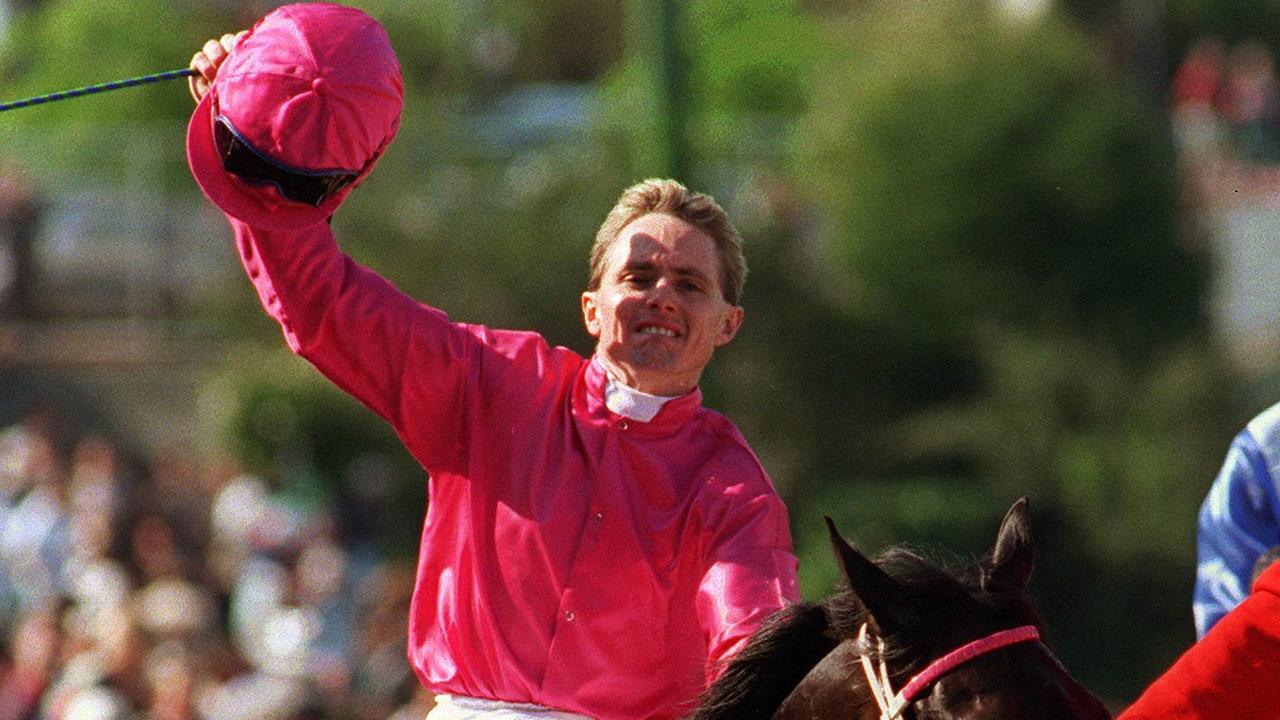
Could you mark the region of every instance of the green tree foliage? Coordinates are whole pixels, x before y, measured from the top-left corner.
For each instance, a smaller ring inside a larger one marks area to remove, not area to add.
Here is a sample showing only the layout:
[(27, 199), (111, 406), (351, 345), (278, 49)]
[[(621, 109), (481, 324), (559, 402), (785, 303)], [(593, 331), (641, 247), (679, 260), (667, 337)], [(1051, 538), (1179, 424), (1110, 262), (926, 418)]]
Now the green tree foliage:
[[(164, 4), (151, 0), (125, 0), (109, 3), (84, 3), (71, 0), (49, 0), (16, 12), (0, 47), (0, 73), (8, 100), (185, 67), (196, 50), (219, 28), (234, 26), (234, 16), (207, 3)], [(120, 180), (143, 155), (164, 169), (155, 180), (165, 192), (175, 192), (187, 185), (182, 140), (192, 105), (184, 81), (174, 80), (154, 85), (118, 90), (106, 95), (77, 98), (5, 113), (3, 120), (11, 142), (5, 152), (23, 155), (39, 174), (97, 172)]]
[[(669, 144), (686, 154), (673, 164), (684, 169), (684, 182), (703, 189), (731, 191), (745, 176), (744, 168), (762, 160), (777, 160), (783, 146), (781, 137), (790, 124), (807, 106), (809, 91), (805, 83), (821, 43), (820, 22), (791, 0), (703, 0), (675, 4), (675, 10), (664, 19), (654, 3), (635, 0), (628, 5), (627, 53), (605, 78), (601, 94), (601, 132), (618, 147), (619, 157), (634, 178), (669, 174), (671, 169), (663, 160)], [(676, 46), (668, 58), (663, 56), (662, 33)], [(670, 101), (675, 119), (663, 116)]]
[[(227, 25), (231, 17), (194, 3), (187, 7), (162, 6), (152, 0), (123, 0), (112, 4), (49, 0), (16, 13), (1, 46), (6, 93), (38, 94), (186, 66), (194, 51), (217, 29)], [(88, 99), (67, 101), (62, 105), (31, 109), (6, 117), (22, 129), (77, 125), (114, 124), (127, 121), (173, 122), (189, 115), (190, 99), (183, 93), (168, 92), (159, 88), (119, 90), (137, 95), (128, 102), (95, 102)]]
[[(823, 445), (836, 474), (801, 481), (809, 490), (795, 505), (803, 565), (830, 565), (826, 544), (806, 518), (830, 504), (872, 548), (888, 536), (976, 553), (986, 549), (985, 529), (1016, 496), (1029, 494), (1040, 526), (1038, 588), (1051, 627), (1058, 627), (1063, 658), (1093, 687), (1112, 697), (1129, 697), (1190, 639), (1189, 598), (1195, 509), (1239, 420), (1231, 406), (1231, 377), (1207, 342), (1205, 258), (1181, 243), (1170, 145), (1160, 120), (1140, 104), (1120, 73), (1106, 66), (1096, 41), (1058, 18), (1039, 23), (1010, 22), (976, 1), (945, 4), (870, 3), (834, 27), (809, 110), (797, 136), (797, 179), (825, 222), (818, 230), (818, 281), (832, 307), (804, 348), (784, 351), (797, 361), (816, 359), (826, 388), (848, 407), (842, 423), (833, 412), (816, 424), (846, 428), (854, 455)], [(843, 377), (824, 354), (839, 356), (853, 374), (867, 370), (875, 384)], [(819, 570), (805, 587), (821, 586), (830, 576)]]
[(1029, 26), (1006, 23), (982, 11), (983, 3), (965, 2), (942, 5), (880, 4), (857, 17), (846, 44), (834, 45), (802, 143), (809, 185), (835, 225), (835, 252), (849, 273), (850, 312), (878, 318), (908, 335), (954, 344), (981, 323), (1023, 327), (1060, 326), (1087, 328), (1142, 359), (1166, 342), (1203, 326), (1203, 262), (1176, 242), (1172, 153), (1160, 122), (1136, 102), (1126, 84), (1098, 68), (1088, 40), (1060, 22)]
[(808, 80), (822, 51), (822, 28), (817, 18), (801, 9), (796, 2), (703, 0), (689, 3), (685, 15), (686, 56), (690, 73), (688, 84), (689, 96), (694, 99), (688, 133), (698, 156), (713, 162), (757, 156), (781, 145), (776, 134), (809, 107)]
[[(985, 377), (982, 390), (970, 398), (921, 410), (895, 428), (900, 447), (908, 454), (951, 455), (973, 459), (975, 471), (1006, 496), (1026, 493), (1066, 513), (1078, 527), (1077, 542), (1088, 552), (1120, 567), (1135, 562), (1157, 559), (1171, 565), (1183, 564), (1191, 553), (1195, 511), (1235, 422), (1220, 396), (1226, 386), (1220, 361), (1202, 346), (1170, 350), (1141, 371), (1125, 364), (1113, 350), (1085, 336), (991, 333), (980, 348)], [(1204, 432), (1204, 428), (1221, 428), (1220, 432)]]

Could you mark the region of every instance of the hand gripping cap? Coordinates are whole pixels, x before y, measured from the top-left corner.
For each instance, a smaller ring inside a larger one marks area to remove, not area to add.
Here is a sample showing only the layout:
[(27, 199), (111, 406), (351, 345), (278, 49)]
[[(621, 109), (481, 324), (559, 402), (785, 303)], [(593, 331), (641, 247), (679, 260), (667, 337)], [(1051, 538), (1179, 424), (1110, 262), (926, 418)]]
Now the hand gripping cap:
[[(403, 104), (403, 86), (399, 65), (385, 31), (377, 21), (355, 8), (326, 3), (302, 3), (279, 7), (257, 23), (240, 39), (218, 71), (213, 84), (197, 106), (187, 129), (188, 163), (201, 190), (224, 212), (253, 226), (276, 230), (302, 227), (327, 220), (354, 187), (366, 177), (397, 132)], [(274, 187), (251, 185), (224, 171), (214, 140), (214, 120), (224, 115), (249, 143), (273, 160), (290, 167), (314, 171), (347, 170), (359, 174), (357, 180), (316, 207), (283, 198)]]

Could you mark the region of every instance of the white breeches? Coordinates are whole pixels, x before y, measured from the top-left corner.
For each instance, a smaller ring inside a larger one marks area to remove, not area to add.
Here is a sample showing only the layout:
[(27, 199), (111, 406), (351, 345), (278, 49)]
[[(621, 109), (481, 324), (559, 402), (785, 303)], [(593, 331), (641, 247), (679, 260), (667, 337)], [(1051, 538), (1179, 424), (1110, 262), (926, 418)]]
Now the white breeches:
[(587, 716), (575, 713), (557, 710), (531, 704), (513, 703), (451, 695), (439, 695), (435, 697), (436, 706), (427, 714), (427, 720), (594, 720)]

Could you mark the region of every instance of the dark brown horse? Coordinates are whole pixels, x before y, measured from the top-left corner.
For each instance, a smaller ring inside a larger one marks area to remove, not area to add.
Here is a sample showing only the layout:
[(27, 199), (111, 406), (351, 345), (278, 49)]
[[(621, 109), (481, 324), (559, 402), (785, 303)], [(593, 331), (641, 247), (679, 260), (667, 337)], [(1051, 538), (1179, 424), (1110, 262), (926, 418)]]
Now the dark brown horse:
[(1072, 678), (1039, 638), (1042, 624), (1029, 602), (1026, 591), (1034, 557), (1025, 497), (1014, 504), (1001, 524), (990, 558), (960, 574), (946, 573), (905, 550), (890, 550), (873, 563), (851, 547), (828, 520), (833, 546), (849, 589), (817, 604), (798, 604), (775, 615), (757, 633), (707, 692), (691, 720), (1091, 720), (1109, 720), (1109, 713), (1094, 696)]

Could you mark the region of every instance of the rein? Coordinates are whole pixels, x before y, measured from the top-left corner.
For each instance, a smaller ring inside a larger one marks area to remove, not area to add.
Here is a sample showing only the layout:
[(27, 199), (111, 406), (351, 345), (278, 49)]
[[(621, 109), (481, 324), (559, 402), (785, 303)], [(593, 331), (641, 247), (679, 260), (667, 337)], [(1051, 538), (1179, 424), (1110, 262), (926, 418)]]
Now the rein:
[[(883, 639), (877, 637), (875, 653), (879, 662), (878, 673), (869, 654), (865, 651), (860, 654), (860, 660), (870, 691), (881, 711), (880, 720), (896, 720), (922, 690), (958, 666), (980, 656), (1014, 644), (1039, 640), (1039, 633), (1036, 627), (1028, 625), (997, 632), (964, 645), (933, 661), (919, 673), (912, 677), (899, 693), (893, 694), (885, 659)], [(865, 648), (869, 641), (867, 624), (863, 623), (859, 633), (859, 640)]]

